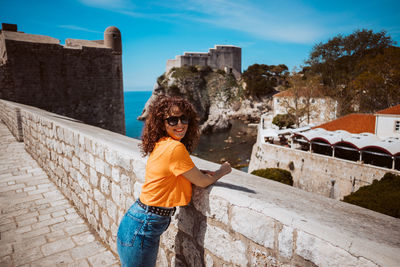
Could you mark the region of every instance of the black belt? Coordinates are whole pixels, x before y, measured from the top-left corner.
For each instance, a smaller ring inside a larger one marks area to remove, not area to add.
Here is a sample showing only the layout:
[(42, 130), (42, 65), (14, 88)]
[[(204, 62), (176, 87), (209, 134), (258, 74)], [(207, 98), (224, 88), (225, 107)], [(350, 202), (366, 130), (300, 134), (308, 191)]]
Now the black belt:
[(147, 211), (158, 215), (165, 216), (169, 217), (174, 215), (176, 208), (177, 207), (171, 208), (166, 208), (153, 206), (149, 206), (141, 202), (140, 199), (137, 199), (137, 201), (138, 205)]

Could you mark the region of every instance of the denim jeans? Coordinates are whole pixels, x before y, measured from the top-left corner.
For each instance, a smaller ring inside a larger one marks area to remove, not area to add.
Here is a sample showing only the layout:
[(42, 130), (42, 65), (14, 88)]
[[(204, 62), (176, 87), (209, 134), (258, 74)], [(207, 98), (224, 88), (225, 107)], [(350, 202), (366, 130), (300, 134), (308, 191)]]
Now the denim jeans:
[(139, 206), (137, 202), (135, 202), (126, 213), (120, 223), (117, 236), (117, 247), (122, 267), (142, 266), (147, 267), (155, 266), (159, 247), (160, 235), (168, 228), (171, 218), (166, 216), (162, 216), (148, 212)]

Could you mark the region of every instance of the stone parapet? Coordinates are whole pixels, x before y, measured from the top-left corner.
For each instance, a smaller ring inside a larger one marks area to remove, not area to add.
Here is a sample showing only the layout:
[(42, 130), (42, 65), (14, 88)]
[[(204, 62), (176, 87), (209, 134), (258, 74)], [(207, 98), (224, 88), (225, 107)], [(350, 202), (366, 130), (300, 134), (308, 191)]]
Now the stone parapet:
[[(195, 188), (192, 202), (187, 206), (178, 209), (167, 232), (162, 235), (160, 251), (158, 257), (158, 266), (380, 266), (397, 266), (400, 259), (400, 220), (391, 217), (307, 192), (235, 170), (214, 185), (205, 189)], [(12, 111), (19, 107), (24, 137), (25, 148), (60, 188), (63, 193), (78, 209), (106, 244), (116, 251), (116, 236), (119, 222), (127, 209), (138, 195), (144, 179), (146, 159), (141, 157), (138, 145), (140, 141), (31, 107), (0, 100), (0, 116), (3, 121), (8, 120), (10, 125), (16, 124)], [(198, 168), (216, 169), (218, 164), (192, 157)]]

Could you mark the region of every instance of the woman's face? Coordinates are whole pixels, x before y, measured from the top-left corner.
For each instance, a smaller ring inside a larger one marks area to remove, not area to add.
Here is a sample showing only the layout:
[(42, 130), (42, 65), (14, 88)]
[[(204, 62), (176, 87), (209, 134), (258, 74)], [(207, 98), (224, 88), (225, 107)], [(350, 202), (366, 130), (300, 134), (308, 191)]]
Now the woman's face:
[[(167, 134), (174, 139), (180, 141), (185, 135), (187, 131), (188, 127), (187, 118), (186, 120), (186, 124), (181, 122), (183, 120), (185, 123), (185, 119), (182, 119), (182, 117), (184, 115), (177, 106), (172, 106), (172, 107), (169, 113), (165, 118), (164, 123), (166, 130)], [(176, 118), (171, 118), (171, 117), (179, 117), (179, 119), (176, 125), (170, 125), (175, 123), (172, 122), (176, 122)], [(169, 118), (173, 119), (169, 121), (171, 122), (169, 124), (166, 119)]]

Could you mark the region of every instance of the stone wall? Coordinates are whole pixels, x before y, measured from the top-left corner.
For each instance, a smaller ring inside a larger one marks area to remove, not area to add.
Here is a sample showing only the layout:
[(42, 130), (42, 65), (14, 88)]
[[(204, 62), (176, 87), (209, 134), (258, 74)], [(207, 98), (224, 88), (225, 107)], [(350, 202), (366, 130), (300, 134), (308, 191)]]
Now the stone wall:
[[(0, 35), (0, 98), (37, 107), (52, 112), (79, 120), (85, 123), (120, 133), (125, 134), (125, 128), (122, 73), (122, 63), (121, 54), (94, 41), (86, 41), (84, 46), (78, 46), (74, 42), (72, 47), (60, 45), (58, 40), (50, 37), (23, 33), (22, 32), (1, 30)], [(89, 43), (93, 47), (88, 47)]]
[(394, 170), (342, 159), (285, 147), (273, 144), (262, 144), (258, 138), (258, 142), (254, 145), (248, 170), (250, 174), (254, 170), (266, 168), (279, 168), (287, 170), (291, 172), (294, 182), (293, 186), (314, 193), (339, 200), (353, 192), (357, 191), (360, 187), (372, 184), (374, 179), (380, 180), (386, 172), (390, 172), (400, 176), (400, 171)]
[[(400, 246), (398, 240), (400, 233), (400, 223), (397, 219), (358, 207), (313, 194), (235, 170), (207, 189), (194, 188), (193, 200), (189, 206), (178, 209), (167, 232), (162, 235), (160, 251), (158, 257), (158, 266), (380, 266), (397, 266), (400, 259)], [(146, 159), (142, 158), (137, 146), (139, 141), (28, 106), (0, 100), (0, 118), (11, 128), (17, 115), (11, 112), (20, 109), (24, 140), (26, 149), (74, 204), (106, 244), (116, 251), (116, 235), (119, 222), (124, 213), (138, 195), (144, 178)], [(215, 170), (219, 165), (193, 157), (194, 162), (199, 168)]]

